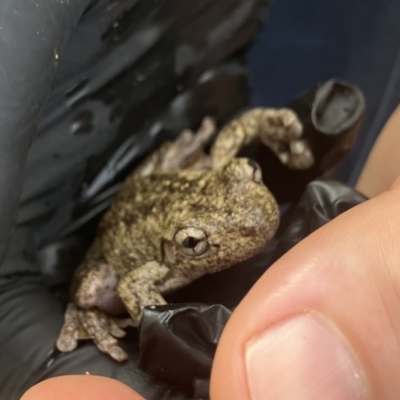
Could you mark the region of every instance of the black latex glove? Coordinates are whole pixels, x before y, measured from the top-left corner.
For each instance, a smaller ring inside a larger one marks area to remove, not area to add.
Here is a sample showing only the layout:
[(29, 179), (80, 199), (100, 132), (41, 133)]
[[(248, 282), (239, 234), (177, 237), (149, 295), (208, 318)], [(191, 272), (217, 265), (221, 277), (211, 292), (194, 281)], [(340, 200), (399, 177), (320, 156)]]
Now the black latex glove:
[(0, 90), (0, 125), (1, 129), (0, 146), (0, 263), (3, 261), (17, 216), (19, 196), (24, 175), (24, 168), (29, 146), (35, 133), (40, 115), (49, 92), (59, 56), (68, 38), (89, 1), (57, 2), (49, 2), (45, 0), (30, 2), (17, 0), (0, 4), (1, 28), (0, 55), (1, 59)]
[[(73, 354), (59, 358), (51, 365), (51, 352), (63, 319), (63, 296), (71, 273), (91, 237), (94, 220), (108, 204), (123, 178), (145, 154), (166, 138), (176, 136), (181, 129), (195, 126), (205, 114), (212, 114), (221, 123), (248, 104), (248, 76), (241, 60), (225, 61), (233, 54), (238, 54), (255, 34), (267, 4), (266, 0), (197, 1), (189, 8), (185, 0), (164, 1), (138, 0), (112, 1), (108, 0), (42, 1), (29, 2), (15, 0), (0, 3), (1, 27), (0, 51), (2, 62), (0, 77), (1, 124), (0, 155), (0, 262), (8, 254), (0, 269), (0, 398), (18, 399), (25, 390), (37, 381), (56, 374), (90, 372), (118, 378), (150, 398), (159, 398), (171, 388), (155, 382), (137, 368), (137, 345), (132, 340), (131, 361), (122, 367), (104, 357), (91, 346), (85, 346)], [(11, 241), (20, 197), (20, 205), (15, 233)], [(182, 398), (182, 392), (171, 389), (170, 393)]]
[[(129, 363), (118, 365), (87, 342), (70, 355), (58, 355), (53, 349), (62, 324), (69, 279), (92, 236), (97, 217), (107, 207), (123, 178), (145, 154), (166, 138), (176, 136), (181, 129), (196, 126), (204, 115), (212, 114), (221, 124), (248, 104), (248, 76), (241, 59), (226, 61), (229, 56), (236, 53), (253, 37), (266, 1), (225, 0), (217, 2), (198, 0), (189, 10), (185, 0), (159, 2), (146, 0), (59, 2), (38, 1), (30, 3), (14, 0), (0, 6), (3, 18), (1, 50), (3, 70), (0, 79), (2, 101), (0, 151), (0, 247), (7, 256), (0, 270), (0, 398), (15, 399), (36, 382), (55, 375), (92, 373), (116, 378), (132, 387), (148, 399), (180, 399), (193, 397), (193, 381), (180, 371), (191, 363), (197, 393), (202, 396), (219, 333), (227, 313), (208, 313), (214, 316), (212, 329), (203, 329), (204, 336), (192, 338), (209, 344), (206, 360), (199, 360), (191, 354), (183, 361), (174, 360), (173, 376), (159, 375), (156, 367), (172, 358), (163, 356), (161, 340), (157, 352), (148, 352), (148, 338), (158, 340), (166, 326), (157, 323), (159, 314), (147, 314), (141, 335), (142, 364), (152, 375), (139, 369), (139, 333), (134, 330), (123, 344), (130, 356)], [(199, 302), (234, 307), (271, 263), (304, 236), (345, 209), (363, 200), (350, 189), (335, 183), (326, 184), (314, 183), (293, 214), (284, 218), (281, 230), (265, 251), (254, 258), (223, 273), (205, 277), (170, 297), (174, 303)], [(17, 226), (11, 241), (27, 150), (36, 129), (36, 135), (27, 159)], [(189, 337), (172, 337), (179, 348)], [(202, 308), (194, 308), (196, 323), (200, 324), (198, 313)], [(52, 91), (44, 107), (53, 80)]]

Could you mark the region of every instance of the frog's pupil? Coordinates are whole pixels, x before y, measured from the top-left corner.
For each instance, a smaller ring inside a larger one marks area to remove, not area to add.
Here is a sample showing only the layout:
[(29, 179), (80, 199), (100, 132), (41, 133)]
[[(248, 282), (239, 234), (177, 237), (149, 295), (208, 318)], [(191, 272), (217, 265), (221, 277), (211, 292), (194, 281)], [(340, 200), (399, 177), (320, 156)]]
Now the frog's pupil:
[(193, 237), (189, 237), (191, 236), (187, 237), (186, 237), (182, 243), (182, 245), (186, 248), (194, 248), (199, 242), (199, 240)]

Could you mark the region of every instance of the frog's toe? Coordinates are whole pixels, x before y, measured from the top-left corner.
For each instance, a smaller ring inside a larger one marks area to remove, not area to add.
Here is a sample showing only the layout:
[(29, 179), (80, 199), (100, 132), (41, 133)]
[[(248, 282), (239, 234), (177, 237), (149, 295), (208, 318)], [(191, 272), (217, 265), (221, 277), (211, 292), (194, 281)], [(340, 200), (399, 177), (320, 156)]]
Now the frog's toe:
[(95, 309), (93, 310), (79, 310), (79, 317), (82, 325), (90, 338), (92, 338), (98, 349), (102, 352), (110, 355), (114, 359), (118, 361), (123, 361), (127, 359), (126, 353), (118, 347), (118, 342), (116, 338), (112, 336), (114, 332), (117, 338), (123, 331), (111, 320), (113, 319), (100, 311)]
[(290, 158), (290, 154), (287, 152), (278, 152), (277, 155), (280, 161), (283, 165), (288, 165), (289, 163)]
[(57, 349), (61, 352), (70, 352), (76, 349), (77, 345), (77, 337), (75, 336), (60, 334), (60, 335), (56, 343), (56, 345)]
[(290, 147), (291, 156), (287, 166), (293, 169), (302, 170), (310, 168), (314, 163), (314, 157), (312, 152), (309, 146), (306, 142), (302, 140), (291, 142)]
[(69, 303), (65, 312), (64, 323), (58, 338), (56, 345), (57, 349), (62, 352), (71, 352), (77, 347), (77, 343), (79, 338), (79, 327), (78, 312), (76, 307), (71, 303)]
[(303, 130), (302, 124), (296, 119), (293, 123), (288, 129), (287, 135), (289, 140), (294, 140), (298, 139), (302, 136)]
[(284, 129), (286, 135), (286, 139), (290, 141), (291, 140), (299, 139), (302, 135), (303, 131), (303, 127), (302, 124), (295, 113), (290, 110), (288, 110), (282, 115), (282, 119), (281, 122)]
[(123, 349), (118, 346), (113, 346), (115, 347), (110, 348), (108, 352), (109, 355), (115, 360), (119, 362), (122, 362), (128, 359), (128, 355), (127, 354)]
[(113, 337), (118, 338), (122, 338), (126, 336), (126, 332), (120, 328), (114, 320), (110, 318), (108, 322), (109, 324), (109, 332)]
[(125, 351), (117, 345), (117, 341), (109, 336), (110, 337), (104, 337), (100, 339), (102, 340), (95, 340), (97, 347), (100, 351), (109, 355), (115, 360), (119, 362), (120, 362), (124, 361), (128, 359), (128, 357)]

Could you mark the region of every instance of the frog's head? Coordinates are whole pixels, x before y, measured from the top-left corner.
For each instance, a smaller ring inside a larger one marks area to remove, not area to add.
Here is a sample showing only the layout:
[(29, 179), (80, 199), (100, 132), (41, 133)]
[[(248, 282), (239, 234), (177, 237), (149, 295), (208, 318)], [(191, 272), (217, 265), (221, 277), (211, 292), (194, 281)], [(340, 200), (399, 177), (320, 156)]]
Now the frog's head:
[(279, 223), (279, 210), (275, 199), (263, 183), (261, 170), (257, 163), (251, 160), (243, 158), (236, 158), (218, 170), (210, 173), (204, 185), (205, 178), (201, 179), (201, 188), (185, 198), (185, 212), (180, 214), (174, 221), (171, 233), (171, 240), (164, 249), (164, 253), (170, 263), (179, 262), (188, 266), (209, 272), (223, 269), (252, 256), (261, 250), (275, 234)]

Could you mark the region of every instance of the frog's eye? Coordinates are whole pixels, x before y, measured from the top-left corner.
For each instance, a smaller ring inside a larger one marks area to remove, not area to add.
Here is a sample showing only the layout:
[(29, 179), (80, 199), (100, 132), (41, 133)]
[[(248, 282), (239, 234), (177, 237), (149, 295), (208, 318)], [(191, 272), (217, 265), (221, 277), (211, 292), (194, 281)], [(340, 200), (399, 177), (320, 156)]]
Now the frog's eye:
[(192, 227), (188, 227), (180, 230), (176, 233), (174, 239), (176, 243), (184, 254), (191, 256), (200, 256), (204, 254), (208, 251), (210, 247), (205, 232), (201, 229)]
[(254, 161), (250, 159), (248, 160), (248, 164), (251, 169), (252, 178), (255, 183), (261, 183), (262, 181), (262, 174), (260, 166)]

